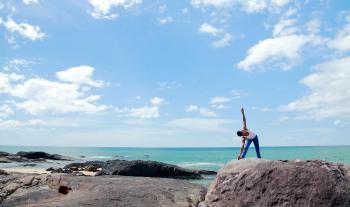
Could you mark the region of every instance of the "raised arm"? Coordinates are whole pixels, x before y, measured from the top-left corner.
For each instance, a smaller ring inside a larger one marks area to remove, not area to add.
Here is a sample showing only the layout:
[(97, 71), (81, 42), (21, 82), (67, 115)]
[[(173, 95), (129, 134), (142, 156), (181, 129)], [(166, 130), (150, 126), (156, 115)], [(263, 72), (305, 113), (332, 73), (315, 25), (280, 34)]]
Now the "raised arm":
[(243, 121), (243, 129), (246, 130), (247, 130), (246, 121), (245, 112), (244, 114), (244, 109), (242, 106), (241, 110)]

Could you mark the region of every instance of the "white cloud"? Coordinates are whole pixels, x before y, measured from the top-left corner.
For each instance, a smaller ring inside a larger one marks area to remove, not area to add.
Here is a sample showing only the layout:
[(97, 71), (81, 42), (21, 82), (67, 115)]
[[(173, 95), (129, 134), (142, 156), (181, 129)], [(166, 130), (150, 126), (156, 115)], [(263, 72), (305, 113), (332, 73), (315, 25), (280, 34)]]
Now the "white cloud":
[(136, 6), (141, 4), (143, 0), (89, 0), (90, 5), (93, 7), (93, 10), (89, 12), (91, 16), (97, 19), (114, 19), (118, 17), (118, 14), (111, 11), (113, 7), (117, 7), (124, 8), (125, 10)]
[(303, 97), (286, 105), (281, 107), (280, 110), (285, 111), (293, 111), (300, 112), (299, 118), (321, 119), (330, 118), (334, 118), (339, 120), (343, 119), (349, 120), (350, 114), (350, 69), (350, 57), (344, 57), (346, 58), (332, 60), (316, 66), (316, 71), (302, 79), (301, 83), (307, 86), (310, 90), (310, 94)]
[(34, 126), (45, 125), (45, 122), (43, 120), (37, 119), (31, 119), (26, 121), (10, 120), (1, 120), (0, 118), (0, 129), (9, 129), (13, 128), (28, 127)]
[(186, 109), (185, 111), (188, 112), (198, 112), (200, 115), (209, 117), (213, 117), (217, 116), (215, 112), (211, 111), (208, 109), (203, 107), (199, 107), (196, 105), (189, 105)]
[[(282, 36), (266, 39), (261, 41), (252, 47), (248, 49), (248, 54), (246, 58), (238, 63), (238, 68), (243, 70), (250, 71), (254, 69), (251, 67), (270, 61), (275, 62), (279, 60), (285, 61), (286, 62), (281, 64), (283, 70), (287, 70), (291, 68), (295, 62), (297, 62), (303, 48), (304, 47), (309, 44), (319, 44), (324, 41), (321, 37), (313, 35), (297, 35), (293, 34), (295, 35)], [(275, 65), (270, 64), (270, 68)]]
[(195, 112), (199, 110), (199, 107), (196, 105), (190, 105), (186, 108), (186, 112)]
[(315, 34), (319, 32), (320, 30), (321, 25), (321, 21), (317, 19), (314, 19), (310, 21), (306, 24), (306, 28), (309, 33), (311, 33)]
[(69, 84), (57, 82), (50, 81), (43, 79), (30, 79), (22, 84), (18, 84), (12, 89), (10, 93), (12, 96), (20, 98), (26, 100), (22, 102), (15, 102), (17, 107), (26, 111), (32, 114), (55, 113), (66, 113), (75, 112), (94, 113), (106, 110), (108, 108), (103, 105), (96, 105), (95, 102), (101, 97), (97, 95), (86, 96), (81, 90), (79, 86), (74, 84)]
[(170, 17), (158, 18), (157, 17), (157, 22), (162, 25), (167, 24), (168, 24), (174, 21), (172, 17), (168, 16)]
[(216, 37), (216, 40), (212, 42), (212, 46), (215, 48), (219, 48), (229, 46), (233, 38), (232, 39), (232, 35), (225, 31), (225, 30), (217, 28), (207, 23), (204, 23), (199, 27), (198, 32), (203, 33), (209, 34), (210, 35)]
[(115, 112), (120, 113), (124, 113), (129, 111), (129, 108), (128, 107), (118, 108), (120, 107), (115, 107), (114, 110)]
[(11, 60), (4, 66), (3, 70), (6, 71), (19, 71), (24, 68), (28, 68), (31, 65), (37, 63), (34, 61), (21, 58), (16, 58)]
[(289, 4), (290, 0), (191, 0), (191, 3), (193, 7), (198, 8), (213, 7), (219, 9), (228, 9), (233, 7), (234, 6), (239, 6), (245, 11), (249, 13), (257, 12), (261, 12), (265, 10), (271, 10), (280, 8), (285, 6)]
[(164, 99), (163, 98), (155, 97), (150, 100), (151, 105), (156, 106), (158, 106), (162, 104), (163, 102), (164, 104)]
[(213, 97), (210, 101), (210, 104), (212, 108), (221, 109), (222, 109), (226, 108), (225, 104), (231, 101), (231, 98), (227, 97), (219, 96), (215, 96), (217, 97)]
[(26, 80), (24, 76), (18, 75), (13, 73), (11, 74), (0, 73), (0, 93), (6, 94), (15, 98), (20, 99), (12, 102), (16, 107), (25, 111), (31, 114), (58, 113), (67, 113), (74, 112), (93, 113), (103, 111), (107, 109), (107, 106), (95, 104), (101, 97), (98, 95), (87, 95), (83, 88), (74, 83), (65, 83), (38, 78), (34, 78)]
[(149, 107), (150, 106), (145, 106), (143, 107), (130, 109), (130, 111), (129, 115), (132, 117), (144, 119), (158, 118), (159, 116), (159, 108), (157, 106), (153, 106)]
[(350, 16), (349, 14), (346, 18), (347, 20), (347, 24), (344, 25), (342, 29), (338, 32), (335, 38), (330, 41), (329, 40), (328, 46), (332, 48), (336, 49), (342, 52), (345, 52), (350, 50)]
[(177, 119), (173, 120), (166, 124), (168, 126), (184, 129), (191, 130), (205, 131), (224, 132), (228, 132), (233, 130), (229, 127), (225, 127), (234, 123), (234, 121), (233, 120), (225, 119), (215, 119), (195, 118), (180, 118), (182, 119)]
[(205, 7), (212, 6), (218, 8), (224, 8), (231, 7), (235, 2), (235, 0), (191, 0), (191, 4), (195, 7), (197, 8), (200, 7)]
[(1, 106), (0, 107), (0, 117), (2, 118), (6, 118), (14, 114), (14, 112), (10, 106), (6, 104)]
[(11, 86), (12, 82), (14, 82), (25, 79), (25, 77), (21, 75), (18, 75), (14, 73), (8, 74), (4, 73), (0, 73), (0, 93), (8, 93), (10, 92), (12, 88)]
[(232, 40), (232, 35), (228, 33), (224, 33), (223, 37), (220, 39), (213, 42), (212, 45), (215, 48), (220, 48), (224, 47), (229, 46)]
[(201, 33), (206, 33), (211, 35), (214, 36), (218, 35), (219, 31), (220, 30), (215, 27), (207, 23), (203, 23), (198, 30)]
[(20, 35), (21, 37), (32, 40), (32, 41), (44, 39), (42, 38), (46, 37), (46, 34), (42, 32), (41, 31), (39, 26), (35, 26), (25, 23), (17, 23), (13, 20), (10, 18), (8, 18), (7, 21), (3, 21), (3, 24), (10, 33), (16, 33)]
[(62, 81), (76, 84), (81, 85), (87, 85), (95, 87), (101, 87), (105, 85), (106, 85), (106, 83), (102, 81), (98, 80), (96, 81), (91, 79), (92, 76), (95, 70), (93, 67), (89, 66), (81, 65), (83, 66), (73, 67), (66, 70), (62, 71), (56, 73), (57, 78)]
[(39, 0), (22, 0), (23, 3), (27, 5), (32, 4), (38, 4), (39, 2)]
[(298, 30), (299, 29), (295, 26), (294, 25), (296, 24), (296, 20), (295, 19), (283, 18), (274, 26), (273, 35), (274, 36), (283, 36), (295, 34)]
[(127, 107), (120, 108), (116, 107), (114, 109), (115, 112), (125, 114), (128, 116), (140, 119), (147, 119), (158, 118), (160, 115), (160, 106), (165, 103), (165, 100), (163, 98), (157, 97), (153, 97), (153, 98), (149, 100), (150, 104), (142, 107), (131, 108)]

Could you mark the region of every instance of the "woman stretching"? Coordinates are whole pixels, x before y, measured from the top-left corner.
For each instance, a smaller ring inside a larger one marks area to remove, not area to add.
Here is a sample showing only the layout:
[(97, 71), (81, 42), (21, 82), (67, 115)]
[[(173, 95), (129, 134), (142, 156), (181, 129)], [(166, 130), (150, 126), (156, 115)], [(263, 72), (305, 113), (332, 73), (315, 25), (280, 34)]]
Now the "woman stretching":
[(253, 141), (255, 147), (256, 153), (258, 158), (261, 158), (259, 146), (259, 142), (257, 134), (255, 133), (251, 130), (247, 129), (246, 122), (246, 120), (243, 107), (242, 109), (241, 107), (241, 111), (243, 119), (243, 129), (238, 131), (237, 130), (237, 135), (241, 137), (242, 137), (242, 144), (238, 158), (238, 160), (245, 158), (246, 155), (250, 145)]

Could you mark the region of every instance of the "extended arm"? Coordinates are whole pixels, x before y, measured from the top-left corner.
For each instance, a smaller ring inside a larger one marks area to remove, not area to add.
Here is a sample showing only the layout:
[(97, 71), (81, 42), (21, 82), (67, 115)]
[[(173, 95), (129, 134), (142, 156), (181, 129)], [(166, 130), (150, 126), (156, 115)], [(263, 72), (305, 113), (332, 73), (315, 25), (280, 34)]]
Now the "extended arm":
[(241, 110), (243, 121), (243, 129), (246, 130), (247, 130), (246, 121), (245, 112), (244, 114), (244, 109), (242, 106)]
[(245, 139), (242, 139), (242, 144), (240, 150), (240, 152), (237, 159), (239, 160), (242, 159), (241, 156), (242, 153), (244, 148), (245, 143)]

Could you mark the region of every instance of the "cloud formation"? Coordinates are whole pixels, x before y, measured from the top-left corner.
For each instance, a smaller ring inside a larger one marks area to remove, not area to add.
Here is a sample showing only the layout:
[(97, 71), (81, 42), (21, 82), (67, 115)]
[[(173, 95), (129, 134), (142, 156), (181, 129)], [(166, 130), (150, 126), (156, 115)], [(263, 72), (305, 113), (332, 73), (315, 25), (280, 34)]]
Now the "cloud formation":
[(319, 45), (325, 43), (326, 39), (316, 34), (319, 26), (316, 22), (312, 22), (306, 25), (308, 31), (306, 33), (296, 26), (296, 20), (290, 18), (282, 17), (280, 21), (274, 26), (273, 33), (273, 37), (259, 41), (258, 43), (248, 49), (247, 56), (241, 61), (237, 65), (238, 68), (246, 71), (250, 71), (263, 68), (264, 64), (267, 63), (269, 68), (277, 66), (283, 70), (288, 70), (292, 68), (298, 62), (302, 52), (305, 47), (309, 45)]
[(216, 40), (212, 42), (212, 46), (215, 48), (220, 48), (225, 47), (230, 45), (232, 40), (233, 39), (231, 34), (222, 29), (217, 28), (214, 26), (207, 23), (203, 23), (199, 28), (198, 31), (199, 33), (203, 33), (208, 34), (216, 38)]
[(216, 113), (206, 108), (197, 106), (198, 105), (190, 105), (186, 108), (186, 112), (196, 112), (203, 116), (209, 117), (213, 117), (217, 116)]
[(114, 19), (118, 17), (117, 13), (112, 12), (112, 7), (119, 8), (128, 9), (136, 6), (141, 4), (143, 0), (89, 0), (89, 4), (93, 7), (93, 10), (89, 12), (92, 17), (98, 19)]
[[(13, 74), (0, 73), (0, 93), (6, 94), (15, 99), (16, 100), (10, 102), (17, 108), (26, 111), (27, 113), (36, 115), (50, 113), (48, 114), (69, 113), (75, 112), (88, 113), (94, 113), (106, 110), (108, 106), (102, 105), (98, 105), (96, 102), (100, 99), (100, 95), (88, 95), (83, 86), (86, 85), (94, 87), (100, 87), (103, 85), (97, 84), (91, 84), (98, 82), (85, 78), (87, 77), (91, 78), (91, 74), (86, 75), (86, 71), (74, 71), (72, 75), (80, 78), (74, 78), (68, 83), (57, 81), (52, 81), (41, 78), (33, 78), (25, 80), (24, 76), (19, 75), (12, 73)], [(61, 72), (70, 72), (70, 69)], [(83, 73), (79, 76), (78, 72)]]
[(350, 114), (350, 69), (350, 57), (346, 57), (344, 58), (331, 60), (316, 66), (315, 68), (315, 72), (307, 76), (300, 82), (310, 89), (310, 94), (291, 102), (287, 105), (280, 107), (280, 110), (285, 111), (292, 111), (299, 112), (299, 118), (310, 119), (316, 119), (318, 120), (327, 118), (344, 119), (349, 120)]
[(40, 40), (46, 37), (46, 34), (41, 31), (39, 26), (32, 25), (25, 23), (17, 23), (11, 18), (7, 18), (7, 21), (3, 21), (3, 23), (2, 23), (9, 32), (12, 33), (17, 34), (24, 38), (29, 39), (33, 41), (38, 40)]

